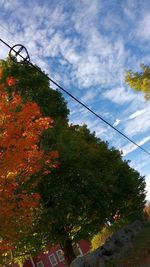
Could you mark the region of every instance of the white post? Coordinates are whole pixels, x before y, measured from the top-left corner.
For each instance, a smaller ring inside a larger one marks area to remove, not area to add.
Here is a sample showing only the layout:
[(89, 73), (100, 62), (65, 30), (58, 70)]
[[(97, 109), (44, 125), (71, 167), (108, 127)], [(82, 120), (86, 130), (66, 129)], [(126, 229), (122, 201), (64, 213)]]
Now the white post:
[(14, 258), (12, 250), (10, 248), (11, 261), (12, 262), (11, 266), (14, 267)]
[(30, 261), (31, 261), (33, 267), (37, 267), (36, 266), (34, 262), (32, 257), (30, 257)]

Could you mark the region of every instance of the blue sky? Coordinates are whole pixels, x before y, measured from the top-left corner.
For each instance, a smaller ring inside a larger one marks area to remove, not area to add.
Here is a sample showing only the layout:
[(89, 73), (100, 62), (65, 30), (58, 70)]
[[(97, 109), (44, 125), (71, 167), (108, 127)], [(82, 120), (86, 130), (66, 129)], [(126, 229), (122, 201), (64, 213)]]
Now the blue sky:
[[(150, 107), (150, 102), (145, 102), (142, 93), (138, 94), (131, 90), (124, 82), (124, 76), (125, 70), (130, 69), (136, 71), (140, 70), (140, 64), (143, 63), (150, 65), (150, 56), (149, 52), (150, 42), (150, 4), (149, 0), (105, 0), (67, 0), (40, 0), (42, 1), (34, 0), (0, 0), (0, 36), (11, 45), (19, 43), (24, 44), (28, 50), (32, 62), (37, 64), (54, 79), (106, 120), (150, 152), (150, 119), (149, 115)], [(111, 146), (123, 151), (125, 159), (131, 160), (131, 166), (138, 170), (141, 174), (146, 176), (147, 188), (148, 193), (146, 198), (150, 199), (150, 156), (146, 154), (125, 139), (72, 100), (68, 96), (64, 95), (70, 109), (70, 122), (77, 124), (87, 124), (91, 131), (95, 131), (97, 136), (104, 140), (107, 140)], [(0, 42), (0, 58), (6, 58), (9, 50)]]

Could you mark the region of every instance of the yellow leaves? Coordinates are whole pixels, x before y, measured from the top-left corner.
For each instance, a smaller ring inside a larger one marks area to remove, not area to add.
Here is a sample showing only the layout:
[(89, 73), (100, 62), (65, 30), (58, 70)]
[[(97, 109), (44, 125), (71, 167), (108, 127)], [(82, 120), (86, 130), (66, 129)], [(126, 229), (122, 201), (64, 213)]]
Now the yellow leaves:
[(137, 72), (127, 71), (125, 77), (125, 82), (133, 89), (137, 91), (142, 91), (144, 93), (145, 99), (149, 99), (150, 97), (150, 68), (148, 66), (142, 65), (141, 64), (142, 72)]
[(71, 230), (71, 233), (70, 238), (73, 239), (75, 239), (73, 238), (77, 235), (75, 234), (80, 231), (81, 227), (80, 225), (76, 225), (78, 226), (74, 226)]
[(148, 78), (144, 78), (143, 81), (143, 85), (146, 86), (150, 83), (149, 82)]
[(47, 117), (43, 118), (40, 118), (35, 121), (37, 122), (39, 126), (43, 128), (43, 130), (45, 130), (51, 127), (52, 127), (53, 120), (51, 118)]
[(148, 78), (144, 78), (142, 81), (141, 88), (141, 90), (145, 93), (149, 91), (150, 89), (150, 80)]
[(18, 172), (8, 172), (7, 176), (5, 177), (8, 179), (12, 179), (16, 177), (17, 173)]

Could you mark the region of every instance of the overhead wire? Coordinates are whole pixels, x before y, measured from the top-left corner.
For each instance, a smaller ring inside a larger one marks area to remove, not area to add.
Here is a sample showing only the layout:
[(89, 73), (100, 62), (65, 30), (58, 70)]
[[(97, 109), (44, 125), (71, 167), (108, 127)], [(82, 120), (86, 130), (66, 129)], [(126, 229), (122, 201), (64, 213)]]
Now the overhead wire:
[(14, 36), (13, 32), (12, 32), (6, 27), (4, 25), (0, 24), (0, 28), (4, 30), (5, 31), (6, 31), (13, 36)]
[(13, 47), (13, 42), (11, 41), (9, 40), (11, 39), (8, 40), (8, 36), (11, 35), (13, 40), (17, 41), (16, 40), (14, 33), (10, 30), (10, 29), (3, 25), (2, 24), (1, 22), (0, 27), (4, 32), (1, 31), (1, 34), (5, 36), (6, 34), (5, 34), (7, 31), (7, 41), (9, 41), (9, 43), (11, 43)]
[[(119, 130), (106, 120), (101, 116), (94, 111), (85, 104), (72, 94), (70, 93), (64, 88), (51, 78), (29, 60), (28, 63), (29, 64), (34, 68), (40, 73), (43, 75), (51, 82), (62, 91), (68, 95), (69, 96), (86, 109), (95, 116), (106, 124), (121, 135), (130, 142), (143, 151), (147, 154), (150, 155), (150, 152), (145, 149), (125, 134)], [(10, 49), (17, 54), (17, 51), (6, 42), (2, 39), (0, 37), (0, 41)], [(20, 54), (18, 55), (24, 60), (26, 60), (27, 59)]]

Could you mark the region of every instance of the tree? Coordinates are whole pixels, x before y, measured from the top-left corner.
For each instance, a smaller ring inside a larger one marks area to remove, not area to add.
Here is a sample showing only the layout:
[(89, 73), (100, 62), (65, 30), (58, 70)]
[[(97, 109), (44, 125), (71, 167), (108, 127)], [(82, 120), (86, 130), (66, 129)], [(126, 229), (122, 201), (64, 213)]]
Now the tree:
[(86, 126), (69, 125), (67, 116), (68, 112), (65, 101), (60, 93), (51, 89), (46, 78), (43, 77), (37, 70), (33, 69), (28, 65), (16, 65), (8, 61), (1, 64), (4, 66), (4, 71), (12, 80), (16, 79), (16, 86), (7, 86), (7, 90), (11, 95), (14, 89), (21, 94), (25, 102), (33, 100), (39, 104), (44, 115), (49, 115), (55, 119), (55, 127), (51, 130), (45, 130), (40, 141), (40, 145), (45, 151), (54, 150), (59, 151), (59, 168), (52, 170), (50, 175), (40, 175), (40, 180), (37, 184), (37, 190), (41, 196), (41, 202), (43, 207), (41, 216), (36, 221), (34, 232), (35, 240), (31, 231), (28, 237), (23, 238), (17, 243), (18, 251), (14, 252), (18, 254), (25, 246), (27, 253), (30, 246), (30, 253), (36, 253), (37, 244), (42, 243), (43, 247), (59, 243), (64, 251), (65, 257), (68, 264), (73, 260), (75, 256), (72, 247), (72, 242), (80, 240), (82, 238), (89, 239), (107, 223), (115, 220), (116, 216), (128, 216), (131, 220), (141, 214), (145, 201), (145, 193), (144, 189), (145, 185), (144, 178), (139, 175), (139, 173), (130, 168), (127, 162), (122, 161), (120, 152), (114, 149), (110, 149), (108, 144), (97, 138), (94, 133), (90, 133)]
[(149, 100), (150, 98), (150, 67), (146, 65), (142, 64), (141, 66), (142, 70), (141, 72), (134, 72), (130, 70), (126, 72), (125, 78), (125, 82), (133, 89), (138, 92), (141, 91), (143, 92), (146, 100)]
[[(1, 69), (3, 74), (1, 75), (1, 82), (5, 84), (5, 88), (7, 89), (8, 93), (12, 93), (15, 90), (22, 98), (26, 102), (34, 102), (38, 104), (43, 115), (43, 116), (47, 116), (51, 117), (54, 121), (54, 126), (58, 120), (60, 125), (63, 120), (63, 124), (68, 121), (68, 117), (69, 111), (67, 107), (66, 103), (62, 95), (59, 91), (51, 89), (49, 83), (48, 79), (46, 78), (39, 72), (31, 66), (27, 64), (21, 65), (23, 64), (17, 64), (13, 62), (8, 58), (6, 61), (2, 60), (0, 62)], [(9, 83), (7, 82), (9, 76)], [(41, 72), (40, 68), (39, 69)]]
[(109, 149), (107, 144), (99, 139), (88, 130), (86, 126), (72, 126), (62, 132), (60, 137), (57, 137), (57, 143), (55, 143), (59, 149), (60, 158), (59, 159), (60, 164), (59, 168), (52, 171), (50, 180), (48, 175), (45, 179), (45, 184), (41, 181), (38, 186), (43, 202), (46, 203), (41, 222), (41, 230), (46, 241), (49, 242), (47, 238), (50, 234), (50, 241), (53, 243), (59, 242), (64, 252), (65, 258), (68, 264), (74, 259), (74, 254), (72, 248), (72, 242), (76, 242), (82, 239), (91, 239), (91, 237), (103, 228), (103, 226), (109, 222), (114, 223), (116, 214), (121, 218), (126, 217), (131, 221), (141, 216), (145, 202), (145, 184), (144, 177), (141, 177), (138, 172), (129, 167), (128, 163), (123, 161), (119, 152), (114, 149)]
[[(29, 183), (33, 175), (40, 173), (41, 174), (50, 172), (51, 168), (55, 166), (55, 160), (58, 156), (58, 152), (52, 151), (46, 154), (45, 151), (39, 148), (40, 137), (43, 131), (52, 126), (52, 119), (48, 117), (43, 117), (37, 104), (32, 102), (24, 103), (23, 102), (21, 97), (13, 92), (11, 96), (6, 92), (4, 84), (0, 84), (0, 89), (0, 219), (1, 223), (0, 230), (0, 250), (3, 251), (12, 249), (12, 244), (16, 240), (21, 239), (26, 233), (26, 229), (32, 227), (32, 222), (37, 213), (39, 204), (40, 195), (35, 190), (38, 180)], [(7, 82), (9, 86), (11, 78), (7, 76)]]

